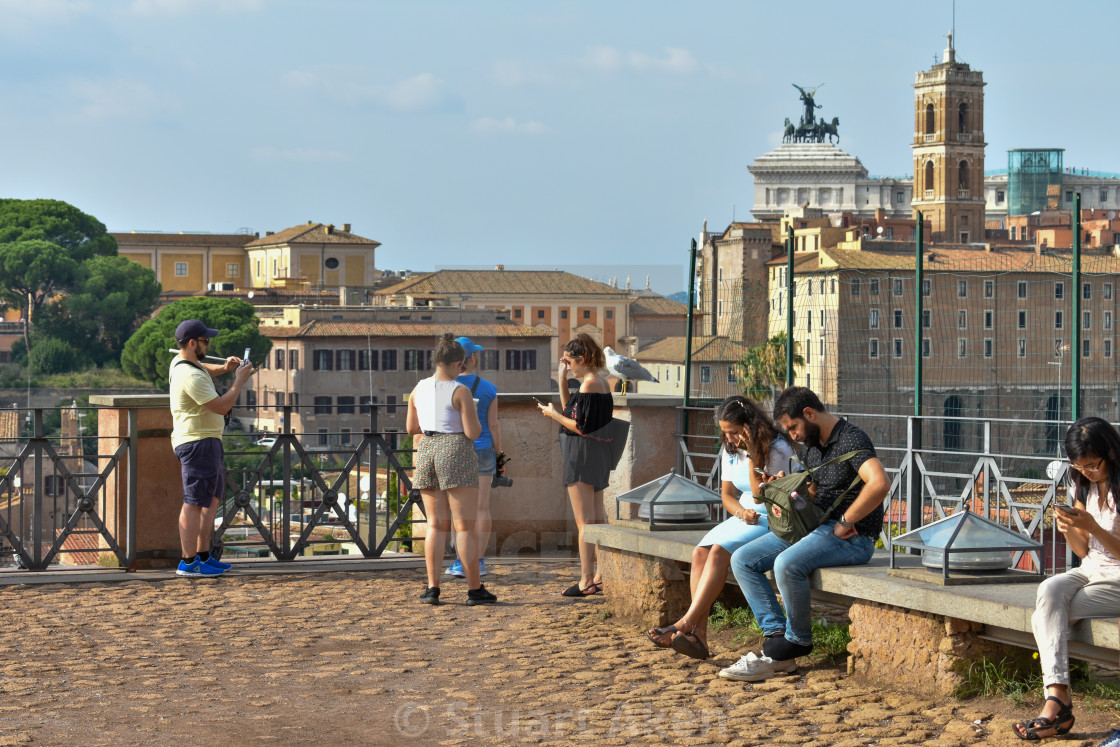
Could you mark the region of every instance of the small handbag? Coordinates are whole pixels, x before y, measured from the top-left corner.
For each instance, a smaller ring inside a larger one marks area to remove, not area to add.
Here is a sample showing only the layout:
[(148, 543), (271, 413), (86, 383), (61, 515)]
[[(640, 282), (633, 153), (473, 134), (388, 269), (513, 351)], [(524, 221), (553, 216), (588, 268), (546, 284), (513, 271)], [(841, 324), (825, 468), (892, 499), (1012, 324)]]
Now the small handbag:
[(838, 496), (827, 510), (823, 510), (814, 503), (809, 494), (809, 487), (815, 480), (815, 475), (820, 469), (846, 461), (867, 450), (859, 449), (833, 458), (812, 469), (807, 468), (795, 457), (791, 457), (791, 463), (795, 461), (803, 466), (803, 471), (788, 474), (761, 485), (760, 494), (757, 498), (769, 506), (767, 520), (770, 531), (784, 541), (792, 545), (823, 524), (831, 513), (851, 490), (862, 481), (858, 475), (843, 493)]

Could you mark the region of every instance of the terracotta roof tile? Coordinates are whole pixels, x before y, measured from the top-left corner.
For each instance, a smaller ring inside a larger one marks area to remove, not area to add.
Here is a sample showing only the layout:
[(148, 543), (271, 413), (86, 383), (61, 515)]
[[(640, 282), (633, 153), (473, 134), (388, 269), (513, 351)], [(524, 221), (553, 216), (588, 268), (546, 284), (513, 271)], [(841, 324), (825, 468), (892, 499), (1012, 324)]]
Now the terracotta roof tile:
[(168, 233), (113, 233), (112, 236), (117, 240), (119, 248), (126, 250), (133, 247), (150, 246), (192, 246), (199, 247), (214, 246), (243, 247), (256, 238), (252, 235), (242, 234), (198, 234)]
[(621, 300), (631, 296), (630, 292), (563, 271), (471, 270), (442, 270), (410, 279), (380, 291), (380, 295), (436, 295), (457, 294), (502, 295), (540, 295), (563, 296), (594, 295), (612, 296)]
[[(693, 342), (693, 362), (726, 362), (740, 360), (746, 353), (748, 346), (723, 337), (695, 338)], [(646, 362), (670, 362), (683, 363), (685, 359), (686, 345), (686, 337), (667, 337), (639, 351), (634, 357), (638, 360)]]
[(300, 327), (261, 326), (261, 334), (272, 339), (366, 337), (438, 337), (446, 332), (475, 339), (492, 338), (512, 338), (527, 337), (548, 339), (556, 334), (548, 330), (514, 323), (452, 323), (430, 322), (359, 322), (314, 320)]
[(360, 236), (351, 232), (345, 232), (335, 225), (328, 234), (326, 224), (318, 223), (313, 223), (290, 227), (278, 232), (264, 236), (246, 244), (246, 248), (251, 248), (289, 244), (355, 244), (368, 245), (374, 247), (380, 246), (380, 242)]
[[(994, 247), (991, 251), (979, 249), (934, 246), (927, 250), (924, 266), (925, 271), (966, 272), (1034, 272), (1069, 274), (1072, 270), (1072, 258), (1069, 252), (1048, 252), (1037, 255), (1033, 249), (1019, 250)], [(804, 252), (795, 254), (795, 273), (836, 270), (891, 270), (913, 273), (915, 260), (913, 252), (863, 250), (859, 251), (832, 248), (814, 252)], [(1102, 254), (1082, 254), (1082, 271), (1089, 273), (1120, 273), (1120, 257)], [(786, 257), (778, 257), (767, 263), (771, 266), (784, 266)]]
[(667, 298), (660, 297), (641, 297), (630, 304), (630, 317), (637, 315), (668, 315), (686, 317), (688, 309), (687, 305)]

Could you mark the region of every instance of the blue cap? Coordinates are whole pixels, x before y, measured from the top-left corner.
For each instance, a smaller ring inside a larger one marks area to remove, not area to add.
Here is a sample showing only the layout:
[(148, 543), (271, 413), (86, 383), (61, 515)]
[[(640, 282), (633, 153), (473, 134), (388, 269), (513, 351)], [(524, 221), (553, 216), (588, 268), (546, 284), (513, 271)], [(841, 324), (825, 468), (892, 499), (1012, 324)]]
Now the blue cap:
[(460, 337), (455, 339), (461, 346), (464, 349), (465, 357), (469, 357), (475, 353), (483, 351), (484, 348), (476, 344), (469, 337)]
[(179, 324), (175, 333), (175, 338), (178, 342), (183, 343), (193, 339), (202, 338), (213, 338), (219, 335), (219, 330), (209, 328), (202, 322), (196, 319), (188, 319)]

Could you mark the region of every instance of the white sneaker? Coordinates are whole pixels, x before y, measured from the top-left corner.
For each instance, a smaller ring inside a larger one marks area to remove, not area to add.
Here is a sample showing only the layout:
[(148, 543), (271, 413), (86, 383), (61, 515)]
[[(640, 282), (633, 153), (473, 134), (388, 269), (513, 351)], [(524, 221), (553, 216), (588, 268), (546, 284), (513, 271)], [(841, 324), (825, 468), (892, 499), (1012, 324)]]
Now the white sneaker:
[(782, 661), (775, 661), (765, 655), (759, 656), (752, 651), (744, 656), (735, 664), (718, 672), (720, 677), (734, 680), (752, 682), (764, 680), (779, 672), (788, 673), (797, 670), (796, 658)]

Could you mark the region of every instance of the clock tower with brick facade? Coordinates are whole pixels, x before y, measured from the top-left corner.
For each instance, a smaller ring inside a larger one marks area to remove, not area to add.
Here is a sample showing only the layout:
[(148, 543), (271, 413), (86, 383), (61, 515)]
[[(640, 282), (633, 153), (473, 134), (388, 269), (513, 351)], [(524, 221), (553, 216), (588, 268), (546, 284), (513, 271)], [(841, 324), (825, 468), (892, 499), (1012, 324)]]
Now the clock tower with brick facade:
[(912, 147), (914, 156), (914, 185), (912, 209), (922, 212), (930, 240), (948, 243), (966, 243), (983, 241), (985, 212), (984, 175), (984, 83), (982, 73), (957, 60), (951, 33), (941, 63), (924, 72), (917, 73), (915, 84), (915, 133)]

